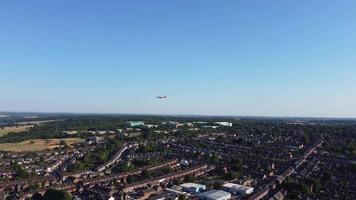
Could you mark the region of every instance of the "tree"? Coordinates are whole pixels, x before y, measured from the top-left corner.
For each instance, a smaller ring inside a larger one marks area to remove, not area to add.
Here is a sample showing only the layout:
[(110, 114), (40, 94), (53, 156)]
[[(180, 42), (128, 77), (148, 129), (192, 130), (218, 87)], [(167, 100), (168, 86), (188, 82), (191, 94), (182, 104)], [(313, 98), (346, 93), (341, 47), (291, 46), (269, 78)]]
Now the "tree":
[(330, 181), (332, 177), (332, 174), (329, 172), (325, 172), (322, 177), (321, 181), (324, 182)]
[(68, 147), (68, 146), (65, 140), (60, 140), (60, 144), (59, 144), (61, 148), (65, 148)]
[(158, 191), (159, 187), (158, 185), (154, 185), (152, 188), (156, 191)]
[(129, 184), (131, 184), (135, 182), (136, 180), (137, 182), (137, 178), (135, 176), (131, 175), (130, 175), (126, 178), (126, 182)]
[(227, 180), (232, 180), (237, 178), (241, 175), (234, 171), (229, 171), (228, 173), (224, 174), (224, 179)]
[(44, 200), (43, 196), (39, 193), (35, 193), (32, 197), (32, 200)]
[(185, 195), (181, 194), (178, 196), (178, 200), (186, 200), (187, 199)]
[(165, 174), (167, 174), (173, 171), (172, 170), (171, 168), (166, 166), (167, 167), (164, 167), (160, 170)]
[(215, 153), (213, 153), (210, 158), (212, 162), (217, 163), (219, 159), (219, 156)]
[(43, 197), (44, 199), (45, 200), (71, 200), (71, 197), (69, 193), (65, 191), (52, 189), (48, 189), (45, 193)]
[(28, 178), (29, 176), (28, 172), (23, 169), (23, 167), (15, 162), (16, 163), (13, 163), (12, 167), (15, 172), (16, 176), (20, 178)]
[(148, 170), (144, 170), (141, 172), (141, 176), (145, 179), (147, 179), (151, 178), (151, 174)]
[(321, 188), (321, 184), (319, 180), (320, 179), (310, 178), (308, 180), (307, 178), (307, 183), (309, 184), (311, 189), (310, 190), (310, 191), (319, 190)]
[(221, 189), (222, 187), (222, 183), (217, 181), (213, 183), (213, 188), (216, 189)]
[(231, 159), (230, 164), (231, 162), (231, 168), (232, 170), (238, 172), (236, 173), (241, 173), (242, 171), (242, 165), (243, 167), (242, 160), (240, 158), (236, 157), (236, 158)]
[(195, 180), (195, 178), (194, 177), (190, 175), (186, 175), (184, 178), (184, 181), (187, 182), (194, 182)]
[(310, 139), (309, 135), (305, 134), (303, 134), (301, 140), (302, 143), (305, 144), (309, 144), (310, 143)]

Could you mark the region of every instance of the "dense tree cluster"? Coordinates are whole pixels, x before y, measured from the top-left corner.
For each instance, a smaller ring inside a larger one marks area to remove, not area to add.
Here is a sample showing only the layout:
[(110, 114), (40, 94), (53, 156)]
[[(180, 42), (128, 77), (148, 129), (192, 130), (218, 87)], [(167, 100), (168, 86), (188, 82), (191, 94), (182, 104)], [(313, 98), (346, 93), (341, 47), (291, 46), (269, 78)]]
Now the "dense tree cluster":
[(68, 192), (60, 190), (48, 189), (43, 196), (41, 194), (37, 193), (34, 194), (32, 198), (34, 200), (71, 200), (71, 196)]
[(15, 177), (19, 178), (24, 179), (29, 177), (29, 174), (22, 166), (15, 162), (16, 163), (14, 163), (11, 165), (12, 169), (15, 173)]
[(315, 196), (315, 192), (320, 190), (321, 186), (321, 183), (319, 179), (311, 178), (299, 180), (295, 180), (289, 177), (282, 183), (282, 187), (288, 190), (288, 198), (293, 199), (297, 199), (299, 194), (300, 195), (302, 194), (306, 197), (313, 197)]

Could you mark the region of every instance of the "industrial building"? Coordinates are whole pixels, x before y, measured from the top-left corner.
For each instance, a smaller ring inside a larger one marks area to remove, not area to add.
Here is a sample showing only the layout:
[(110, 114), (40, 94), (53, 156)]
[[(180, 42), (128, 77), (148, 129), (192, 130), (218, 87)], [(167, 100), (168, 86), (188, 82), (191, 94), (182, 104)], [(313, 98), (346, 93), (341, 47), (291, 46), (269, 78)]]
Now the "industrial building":
[(210, 190), (199, 195), (199, 199), (204, 200), (226, 200), (231, 199), (231, 193), (223, 191), (224, 190), (217, 190), (213, 189), (215, 190)]
[(144, 125), (144, 122), (142, 121), (130, 121), (126, 122), (127, 125), (131, 127), (142, 126)]
[(202, 192), (206, 189), (206, 186), (201, 184), (191, 183), (186, 183), (179, 185), (182, 187), (183, 191), (190, 193), (195, 194)]
[(253, 187), (250, 187), (242, 185), (231, 183), (227, 183), (223, 185), (223, 190), (227, 191), (233, 194), (238, 194), (243, 196), (248, 195), (253, 193), (254, 189)]
[(232, 123), (230, 122), (216, 122), (214, 123), (220, 125), (218, 126), (222, 126), (231, 127), (232, 125)]

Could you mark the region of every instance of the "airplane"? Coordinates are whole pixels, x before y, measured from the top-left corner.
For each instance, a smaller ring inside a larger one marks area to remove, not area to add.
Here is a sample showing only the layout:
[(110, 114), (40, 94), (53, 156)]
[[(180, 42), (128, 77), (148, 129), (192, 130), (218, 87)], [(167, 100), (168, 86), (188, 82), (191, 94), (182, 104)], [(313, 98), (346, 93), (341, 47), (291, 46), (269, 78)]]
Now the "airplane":
[(163, 95), (165, 96), (157, 96), (156, 98), (160, 99), (164, 99), (167, 98), (167, 95)]

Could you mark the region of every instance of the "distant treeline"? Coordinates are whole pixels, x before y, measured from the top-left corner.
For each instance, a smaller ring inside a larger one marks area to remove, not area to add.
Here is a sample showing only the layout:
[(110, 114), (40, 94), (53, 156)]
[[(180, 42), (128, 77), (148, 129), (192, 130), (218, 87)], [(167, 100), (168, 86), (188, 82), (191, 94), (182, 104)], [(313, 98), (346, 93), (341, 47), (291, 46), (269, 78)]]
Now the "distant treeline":
[[(66, 119), (64, 120), (51, 122), (41, 125), (36, 125), (27, 132), (9, 134), (0, 138), (0, 143), (9, 142), (18, 142), (31, 139), (65, 138), (69, 136), (61, 132), (65, 131), (84, 131), (109, 130), (114, 131), (127, 125), (124, 124), (128, 121), (137, 120), (143, 121), (147, 124), (155, 124), (159, 125), (166, 121), (190, 122), (205, 121), (203, 122), (225, 121), (233, 122), (233, 127), (221, 127), (220, 130), (229, 133), (235, 134), (242, 133), (261, 134), (265, 133), (274, 135), (293, 134), (297, 133), (306, 135), (312, 140), (314, 135), (323, 135), (327, 137), (335, 134), (339, 137), (351, 138), (355, 138), (356, 134), (356, 126), (348, 121), (344, 123), (332, 121), (328, 125), (327, 121), (313, 122), (314, 124), (289, 123), (290, 121), (283, 118), (277, 119), (279, 118), (242, 118), (244, 119), (228, 117), (197, 117), (165, 116), (153, 116), (135, 115), (137, 116), (125, 115), (120, 116), (114, 115), (62, 115), (60, 116), (55, 116), (59, 119)], [(184, 129), (175, 134), (191, 136), (190, 132)], [(149, 137), (152, 132), (143, 128), (145, 138)], [(194, 133), (209, 132), (207, 129), (202, 129)], [(170, 129), (168, 126), (161, 126), (159, 130)], [(44, 120), (46, 118), (40, 118)]]

